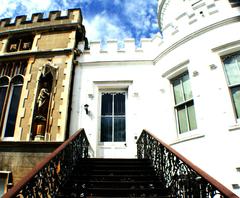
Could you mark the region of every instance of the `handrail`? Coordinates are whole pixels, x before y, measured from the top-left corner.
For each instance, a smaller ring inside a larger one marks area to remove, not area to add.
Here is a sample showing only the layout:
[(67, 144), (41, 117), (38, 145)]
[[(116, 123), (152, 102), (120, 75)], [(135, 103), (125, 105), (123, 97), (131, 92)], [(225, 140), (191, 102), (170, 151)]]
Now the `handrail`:
[(26, 198), (35, 197), (52, 197), (58, 192), (59, 188), (71, 173), (74, 167), (80, 158), (88, 158), (88, 151), (89, 143), (86, 136), (84, 129), (80, 129), (53, 152), (45, 158), (38, 164), (23, 178), (6, 193), (2, 198), (22, 197)]
[(221, 197), (231, 198), (235, 198), (239, 197), (215, 179), (209, 175), (186, 158), (170, 146), (159, 139), (146, 130), (144, 129), (142, 133), (137, 141), (138, 151), (138, 158), (146, 158), (151, 160), (157, 174), (166, 186), (166, 187), (173, 196), (182, 197), (197, 197), (202, 198), (209, 197), (213, 197), (217, 195)]

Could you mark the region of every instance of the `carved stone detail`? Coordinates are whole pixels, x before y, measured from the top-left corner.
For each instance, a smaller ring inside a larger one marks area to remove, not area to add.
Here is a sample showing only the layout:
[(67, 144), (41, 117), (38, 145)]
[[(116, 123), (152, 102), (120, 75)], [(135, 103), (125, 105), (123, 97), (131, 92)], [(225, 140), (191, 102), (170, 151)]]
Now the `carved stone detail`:
[(32, 138), (35, 139), (40, 140), (44, 139), (46, 133), (49, 133), (49, 123), (50, 113), (53, 97), (53, 93), (55, 85), (55, 83), (54, 83), (56, 79), (58, 67), (57, 66), (53, 64), (52, 59), (48, 59), (48, 62), (41, 67), (40, 69), (41, 73), (38, 82), (37, 96), (35, 100), (35, 104), (34, 111), (32, 129)]

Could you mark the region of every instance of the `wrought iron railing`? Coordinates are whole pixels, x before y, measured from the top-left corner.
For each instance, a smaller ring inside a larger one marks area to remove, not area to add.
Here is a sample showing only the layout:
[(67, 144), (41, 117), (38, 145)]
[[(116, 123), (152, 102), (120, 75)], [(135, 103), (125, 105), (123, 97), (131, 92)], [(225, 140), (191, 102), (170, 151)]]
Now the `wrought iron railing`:
[(58, 192), (61, 185), (63, 185), (72, 172), (74, 167), (77, 163), (79, 159), (89, 157), (89, 143), (85, 133), (83, 129), (81, 129), (72, 136), (41, 162), (37, 166), (33, 168), (31, 172), (14, 186), (3, 196), (3, 198), (22, 197), (27, 198), (54, 197)]
[(170, 195), (174, 197), (189, 198), (199, 198), (218, 197), (235, 198), (239, 197), (224, 186), (192, 163), (167, 144), (160, 140), (155, 137), (144, 129), (137, 142), (137, 146), (138, 158), (146, 158), (151, 160), (156, 172), (158, 176), (165, 185)]

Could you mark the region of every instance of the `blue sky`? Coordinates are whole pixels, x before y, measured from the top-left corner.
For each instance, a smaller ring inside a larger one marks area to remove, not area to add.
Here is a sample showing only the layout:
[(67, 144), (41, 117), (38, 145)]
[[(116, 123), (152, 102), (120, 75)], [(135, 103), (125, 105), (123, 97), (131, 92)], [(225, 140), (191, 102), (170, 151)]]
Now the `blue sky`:
[(140, 40), (140, 38), (149, 38), (154, 36), (159, 31), (157, 21), (157, 0), (0, 0), (1, 5), (0, 8), (0, 18), (6, 18), (10, 17), (12, 18), (18, 15), (26, 15), (30, 18), (32, 13), (41, 12), (47, 13), (52, 10), (65, 10), (73, 8), (81, 8), (83, 16), (83, 23), (86, 28), (88, 40), (109, 40), (113, 39), (122, 40), (128, 38), (135, 38), (136, 40)]

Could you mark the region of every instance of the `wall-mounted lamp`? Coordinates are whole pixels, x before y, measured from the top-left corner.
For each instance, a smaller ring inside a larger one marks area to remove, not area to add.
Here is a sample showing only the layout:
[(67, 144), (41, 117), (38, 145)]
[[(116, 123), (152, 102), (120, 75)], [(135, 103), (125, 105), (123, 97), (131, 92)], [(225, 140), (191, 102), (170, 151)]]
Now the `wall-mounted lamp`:
[(90, 106), (87, 104), (86, 105), (85, 103), (84, 108), (85, 109), (87, 116), (89, 112), (88, 108)]

